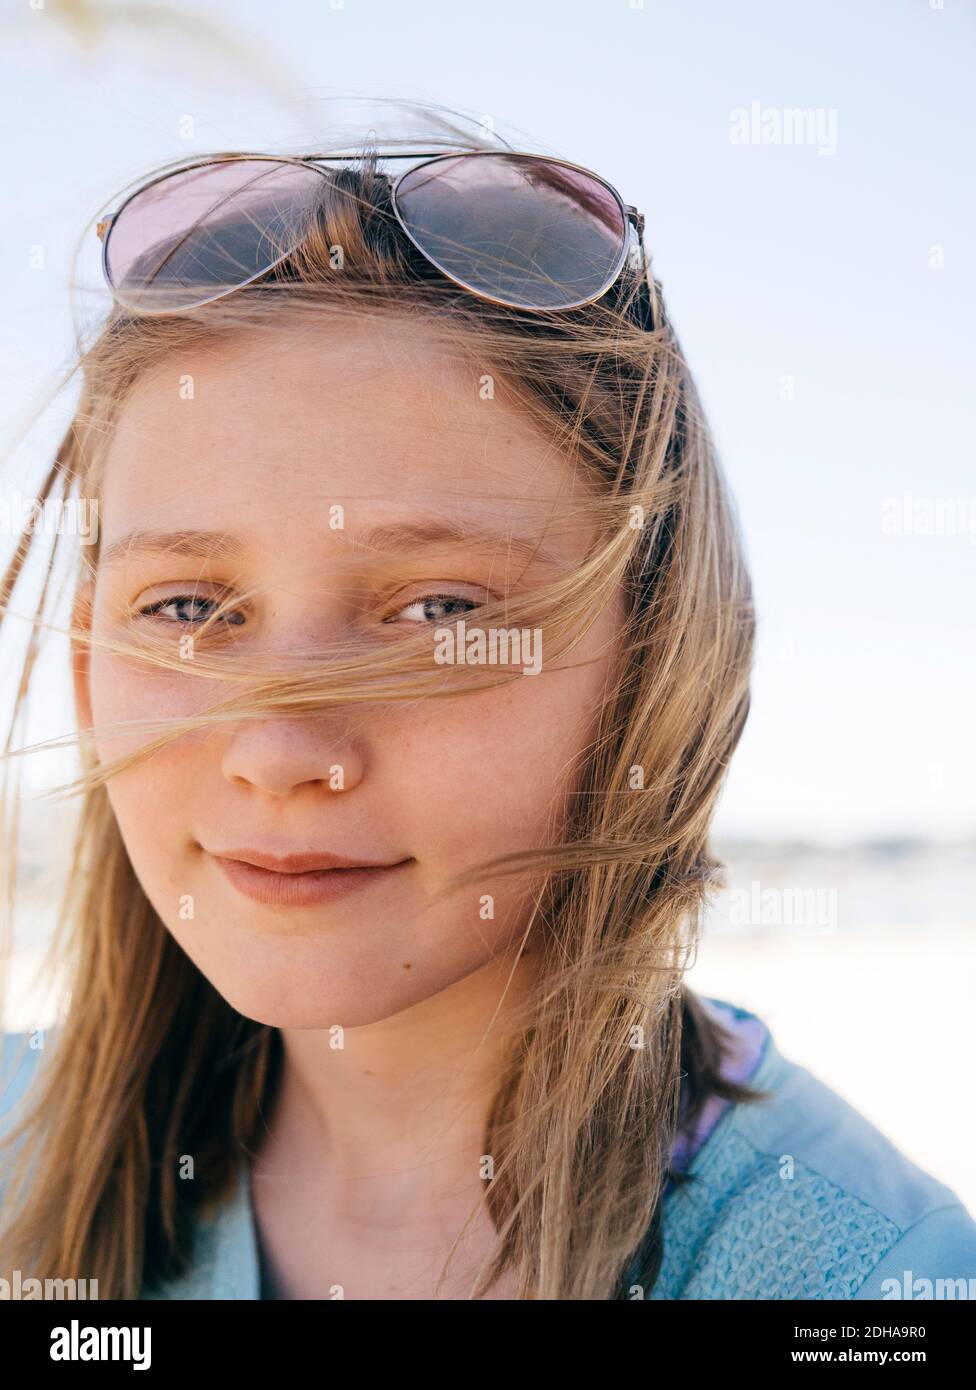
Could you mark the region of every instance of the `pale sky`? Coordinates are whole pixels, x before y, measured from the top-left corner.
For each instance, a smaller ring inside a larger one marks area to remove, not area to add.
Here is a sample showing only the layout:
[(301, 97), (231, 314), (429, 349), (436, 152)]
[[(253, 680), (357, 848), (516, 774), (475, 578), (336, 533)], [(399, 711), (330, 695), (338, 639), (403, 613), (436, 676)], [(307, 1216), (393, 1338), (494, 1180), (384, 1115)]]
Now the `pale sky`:
[[(976, 468), (974, 462), (973, 82), (976, 10), (969, 0), (816, 0), (665, 0), (521, 1), (349, 0), (335, 9), (325, 0), (217, 0), (164, 9), (196, 18), (196, 27), (139, 23), (140, 1), (110, 7), (118, 17), (107, 31), (84, 19), (108, 5), (27, 0), (4, 10), (0, 119), (7, 134), (7, 216), (1, 221), (0, 436), (8, 446), (70, 357), (73, 333), (68, 264), (89, 220), (126, 183), (157, 163), (219, 149), (314, 145), (323, 127), (323, 98), (348, 97), (354, 124), (373, 98), (416, 97), (492, 121), (511, 141), (597, 169), (646, 214), (646, 243), (697, 381), (742, 519), (757, 596), (761, 636), (752, 711), (718, 818), (723, 833), (845, 838), (898, 833), (973, 835), (974, 571), (976, 567)], [(3, 468), (2, 491), (26, 490), (67, 418), (63, 400)], [(891, 533), (884, 517), (905, 512), (942, 503), (969, 521), (964, 533)], [(88, 234), (78, 308), (99, 313), (96, 240)], [(67, 727), (52, 671), (36, 737), (52, 736)], [(814, 112), (806, 142), (785, 142), (787, 110)], [(741, 122), (767, 132), (765, 144), (734, 139)]]

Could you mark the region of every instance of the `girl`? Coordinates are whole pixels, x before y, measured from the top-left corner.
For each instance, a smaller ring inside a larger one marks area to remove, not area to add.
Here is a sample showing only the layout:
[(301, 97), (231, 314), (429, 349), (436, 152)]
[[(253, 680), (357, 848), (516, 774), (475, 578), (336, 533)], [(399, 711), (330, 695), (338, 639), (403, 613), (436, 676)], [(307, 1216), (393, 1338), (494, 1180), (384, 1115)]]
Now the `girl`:
[[(2, 1274), (9, 1279), (97, 1278), (99, 1298), (867, 1298), (901, 1275), (976, 1276), (976, 1228), (955, 1195), (915, 1167), (835, 1094), (780, 1054), (760, 1019), (724, 1001), (696, 999), (682, 979), (719, 866), (709, 847), (709, 822), (747, 716), (755, 615), (736, 525), (694, 387), (642, 246), (643, 217), (589, 170), (465, 138), (436, 144), (299, 156), (217, 156), (157, 173), (98, 226), (114, 310), (81, 359), (82, 399), (40, 495), (97, 502), (98, 539), (77, 553), (70, 630), (83, 797), (69, 889), (51, 963), (68, 985), (56, 1028), (5, 1037)], [(5, 614), (31, 549), (39, 530), (23, 535), (1, 591)]]

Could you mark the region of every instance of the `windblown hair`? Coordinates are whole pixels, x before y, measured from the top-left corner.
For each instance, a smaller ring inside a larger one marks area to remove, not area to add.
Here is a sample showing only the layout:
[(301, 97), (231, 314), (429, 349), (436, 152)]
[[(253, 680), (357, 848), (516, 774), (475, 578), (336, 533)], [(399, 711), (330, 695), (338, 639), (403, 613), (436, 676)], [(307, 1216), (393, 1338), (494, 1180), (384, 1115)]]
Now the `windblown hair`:
[[(470, 1294), (475, 1298), (512, 1270), (523, 1299), (633, 1298), (625, 1273), (637, 1267), (643, 1296), (650, 1294), (662, 1260), (662, 1208), (676, 1132), (691, 1131), (710, 1095), (745, 1104), (760, 1094), (719, 1074), (728, 1039), (683, 981), (721, 865), (708, 844), (713, 811), (748, 712), (755, 611), (737, 525), (694, 385), (649, 264), (630, 262), (602, 300), (568, 311), (531, 313), (482, 301), (448, 281), (417, 252), (391, 215), (389, 186), (369, 145), (357, 157), (324, 180), (321, 206), (301, 245), (264, 280), (202, 307), (151, 318), (118, 307), (79, 352), (80, 401), (38, 498), (97, 498), (106, 446), (128, 394), (139, 380), (184, 350), (345, 314), (363, 322), (398, 314), (435, 335), (479, 380), (490, 376), (587, 478), (600, 540), (579, 571), (479, 611), (484, 624), (544, 627), (550, 666), (573, 648), (620, 585), (626, 596), (626, 631), (596, 735), (576, 768), (575, 795), (552, 843), (482, 864), (453, 881), (454, 890), (493, 874), (527, 874), (534, 887), (528, 928), (543, 943), (540, 982), (515, 1029), (483, 1141), (495, 1167), (484, 1194), (499, 1239)], [(111, 777), (193, 727), (276, 712), (312, 716), (335, 703), (462, 696), (518, 676), (497, 670), (432, 679), (429, 635), (262, 671), (201, 647), (193, 663), (182, 662), (171, 642), (140, 638), (110, 646), (156, 665), (226, 683), (228, 695), (197, 718), (156, 721), (143, 747), (107, 765), (98, 761), (88, 730), (76, 730), (83, 775), (61, 792), (82, 797), (67, 891), (46, 970), (68, 982), (57, 1040), (21, 1123), (3, 1141), (12, 1147), (0, 1265), (43, 1277), (97, 1276), (101, 1297), (129, 1298), (181, 1273), (190, 1258), (196, 1217), (228, 1194), (240, 1156), (254, 1148), (281, 1074), (282, 1034), (235, 1011), (178, 946), (135, 875), (105, 789)], [(97, 544), (67, 558), (76, 577), (70, 636), (75, 648), (98, 641), (84, 619), (99, 558)], [(50, 600), (47, 582), (39, 599), (5, 754), (10, 766), (17, 715), (27, 695)], [(37, 528), (22, 535), (0, 589), (4, 625), (13, 621), (12, 595), (41, 539)], [(444, 151), (504, 147), (456, 129)], [(42, 563), (49, 580), (71, 538), (58, 533)], [(196, 1181), (179, 1181), (179, 1155), (194, 1155)], [(16, 824), (7, 847), (8, 884), (14, 880)]]

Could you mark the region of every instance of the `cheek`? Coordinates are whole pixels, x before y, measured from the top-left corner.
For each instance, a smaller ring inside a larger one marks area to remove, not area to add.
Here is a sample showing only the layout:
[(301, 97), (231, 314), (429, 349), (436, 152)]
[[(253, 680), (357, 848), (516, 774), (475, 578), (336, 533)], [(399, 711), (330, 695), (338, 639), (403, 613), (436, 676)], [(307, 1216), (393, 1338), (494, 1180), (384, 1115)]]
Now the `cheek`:
[(416, 705), (404, 716), (396, 742), (401, 785), (421, 789), (415, 800), (415, 821), (424, 824), (432, 842), (442, 845), (463, 862), (516, 848), (543, 845), (555, 815), (555, 834), (576, 782), (602, 706), (603, 675), (591, 667), (523, 677), (502, 688), (440, 702), (428, 710)]
[[(174, 863), (174, 852), (187, 802), (187, 789), (200, 774), (206, 754), (207, 729), (187, 733), (108, 779), (106, 790), (137, 873), (166, 878)], [(190, 715), (203, 706), (197, 683), (178, 676), (166, 677), (146, 672), (110, 656), (93, 656), (91, 671), (91, 699), (98, 757), (104, 765), (135, 753), (165, 730), (148, 727), (125, 728), (127, 722), (170, 718), (175, 715)]]
[(122, 752), (133, 751), (158, 735), (156, 730), (137, 728), (129, 730), (112, 726), (130, 721), (162, 719), (198, 713), (214, 698), (212, 683), (180, 671), (171, 672), (153, 668), (140, 662), (124, 660), (110, 653), (95, 651), (91, 659), (90, 687), (93, 719), (102, 756), (117, 756)]

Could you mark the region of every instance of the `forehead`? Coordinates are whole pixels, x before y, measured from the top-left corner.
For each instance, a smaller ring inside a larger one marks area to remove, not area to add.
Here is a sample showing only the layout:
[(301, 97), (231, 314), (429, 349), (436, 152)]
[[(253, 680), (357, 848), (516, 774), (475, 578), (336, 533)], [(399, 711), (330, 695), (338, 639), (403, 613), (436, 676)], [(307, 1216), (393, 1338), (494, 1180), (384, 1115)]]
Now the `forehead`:
[(553, 444), (512, 397), (509, 384), (489, 365), (451, 353), (422, 325), (405, 321), (369, 324), (332, 316), (319, 325), (260, 332), (224, 343), (176, 351), (135, 386), (121, 408), (106, 455), (101, 502), (103, 542), (138, 528), (196, 527), (213, 530), (255, 528), (285, 544), (311, 521), (318, 526), (334, 504), (367, 514), (371, 523), (400, 516), (413, 504), (431, 513), (501, 525), (530, 524), (575, 548), (583, 538), (588, 488), (582, 470)]

